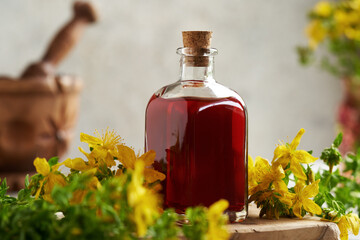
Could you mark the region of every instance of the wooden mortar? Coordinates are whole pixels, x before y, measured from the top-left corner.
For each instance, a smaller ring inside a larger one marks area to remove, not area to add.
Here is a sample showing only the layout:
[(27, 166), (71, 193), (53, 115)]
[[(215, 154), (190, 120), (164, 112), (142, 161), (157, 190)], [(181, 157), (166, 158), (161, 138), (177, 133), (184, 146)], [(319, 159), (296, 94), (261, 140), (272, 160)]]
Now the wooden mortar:
[(89, 2), (79, 1), (74, 3), (74, 16), (55, 36), (41, 60), (28, 66), (22, 74), (20, 78), (0, 77), (0, 179), (6, 177), (11, 190), (16, 190), (23, 186), (25, 175), (36, 171), (33, 162), (36, 157), (44, 157), (48, 159), (54, 156), (61, 156), (66, 152), (73, 137), (73, 132), (77, 119), (79, 108), (79, 96), (83, 83), (78, 77), (67, 75), (56, 75), (55, 71), (56, 67), (78, 41), (84, 29), (88, 24), (96, 21), (97, 17), (95, 9)]

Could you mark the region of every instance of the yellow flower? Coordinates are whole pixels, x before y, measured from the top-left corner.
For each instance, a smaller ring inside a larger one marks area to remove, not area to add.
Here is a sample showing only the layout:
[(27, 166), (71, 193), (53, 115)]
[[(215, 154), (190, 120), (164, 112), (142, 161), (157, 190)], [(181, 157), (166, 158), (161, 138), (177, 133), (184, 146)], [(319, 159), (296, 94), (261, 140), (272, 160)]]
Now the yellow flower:
[(36, 192), (35, 197), (36, 200), (40, 195), (43, 189), (44, 191), (43, 198), (47, 201), (52, 201), (51, 194), (52, 189), (56, 185), (64, 186), (66, 185), (66, 181), (64, 177), (58, 170), (59, 166), (63, 165), (61, 164), (57, 164), (51, 167), (50, 166), (45, 158), (36, 158), (34, 161), (34, 165), (35, 167), (37, 172), (43, 176), (43, 179), (39, 181), (39, 187)]
[(351, 5), (349, 6), (355, 10), (358, 10), (359, 12), (360, 8), (360, 0), (352, 0), (354, 1), (350, 1), (349, 5)]
[(274, 152), (274, 157), (272, 161), (274, 167), (281, 165), (285, 169), (290, 162), (290, 169), (294, 175), (300, 179), (306, 180), (307, 178), (300, 163), (307, 163), (305, 164), (312, 163), (318, 159), (314, 157), (305, 150), (296, 150), (296, 149), (300, 142), (301, 138), (305, 131), (304, 129), (300, 129), (300, 130), (296, 136), (290, 144), (283, 144), (277, 146)]
[(346, 12), (342, 10), (336, 10), (334, 14), (334, 18), (336, 22), (336, 25), (345, 25), (349, 23), (348, 16)]
[[(289, 192), (281, 192), (281, 194), (277, 191), (268, 189), (268, 190), (261, 191), (256, 193), (250, 197), (249, 202), (250, 202), (254, 201), (257, 205), (262, 207), (262, 209), (260, 213), (260, 217), (265, 214), (267, 215), (267, 218), (271, 219), (274, 217), (278, 220), (280, 216), (280, 212), (283, 212), (288, 214), (288, 210), (291, 206), (292, 205), (291, 196)], [(282, 204), (279, 204), (279, 200), (282, 203)], [(281, 205), (285, 203), (286, 206)]]
[(98, 137), (91, 136), (84, 133), (80, 133), (80, 139), (82, 142), (86, 142), (92, 150), (90, 154), (93, 158), (97, 159), (97, 161), (102, 162), (103, 162), (109, 167), (115, 166), (116, 162), (114, 161), (114, 157), (116, 154), (117, 150), (116, 145), (120, 144), (121, 138), (114, 132), (116, 131), (109, 131), (107, 128), (105, 132), (101, 135), (98, 131), (94, 131), (97, 136)]
[(259, 157), (256, 158), (255, 171), (256, 176), (255, 178), (257, 183), (259, 183), (258, 185), (250, 188), (249, 191), (250, 195), (254, 194), (259, 191), (263, 191), (268, 189), (271, 183), (273, 188), (274, 189), (280, 193), (284, 193), (288, 191), (287, 185), (285, 183), (282, 179), (285, 177), (285, 173), (282, 167), (283, 166), (278, 165), (274, 167), (274, 166), (271, 167), (269, 163), (266, 159)]
[(248, 185), (249, 189), (250, 189), (256, 186), (257, 185), (256, 176), (257, 176), (256, 173), (256, 168), (255, 168), (253, 160), (251, 156), (249, 154), (248, 159)]
[(73, 192), (73, 195), (71, 201), (70, 199), (70, 204), (77, 204), (81, 203), (90, 190), (95, 190), (101, 187), (101, 185), (97, 177), (95, 176), (94, 176), (96, 172), (96, 169), (93, 169), (89, 170), (82, 174), (89, 176), (90, 177), (91, 177), (89, 181), (86, 184), (86, 189), (78, 189)]
[(334, 14), (335, 24), (337, 35), (343, 35), (343, 34), (348, 38), (352, 40), (360, 40), (360, 35), (359, 31), (360, 23), (360, 11), (351, 11), (349, 12), (341, 9), (337, 9)]
[(323, 41), (326, 36), (326, 31), (319, 20), (312, 20), (306, 29), (305, 32), (309, 39), (309, 47), (312, 49), (316, 49), (319, 43)]
[(87, 157), (88, 161), (86, 161), (81, 158), (77, 158), (71, 159), (69, 158), (64, 161), (63, 164), (67, 167), (73, 170), (84, 172), (96, 170), (95, 171), (94, 175), (98, 169), (100, 171), (98, 161), (90, 154), (85, 152), (80, 146), (79, 148), (80, 152), (81, 152)]
[(310, 198), (315, 197), (318, 193), (319, 189), (319, 185), (318, 185), (320, 180), (318, 180), (307, 186), (301, 181), (300, 181), (294, 186), (295, 193), (289, 193), (289, 197), (292, 199), (293, 203), (293, 211), (294, 215), (300, 218), (302, 218), (302, 208), (304, 208), (307, 212), (318, 215), (322, 213), (322, 209), (312, 200), (308, 198)]
[(351, 27), (349, 27), (345, 29), (345, 33), (346, 37), (350, 38), (348, 39), (356, 40), (360, 41), (360, 31), (359, 29), (355, 29)]
[(319, 16), (323, 17), (327, 17), (331, 15), (332, 7), (330, 3), (326, 1), (321, 1), (317, 3), (314, 9), (314, 12)]
[(269, 164), (267, 160), (259, 156), (255, 158), (255, 166), (254, 175), (255, 180), (257, 183), (262, 182), (264, 177), (269, 173), (270, 169), (270, 168)]
[(65, 166), (71, 169), (78, 171), (85, 171), (93, 169), (95, 169), (97, 166), (95, 162), (87, 162), (80, 158), (70, 159), (66, 159), (63, 163)]
[(145, 164), (143, 160), (139, 160), (135, 162), (134, 169), (132, 173), (132, 177), (128, 187), (128, 191), (127, 195), (129, 206), (133, 208), (132, 218), (137, 228), (137, 236), (142, 237), (146, 234), (148, 226), (154, 223), (154, 220), (159, 214), (158, 210), (159, 202), (158, 196), (153, 192), (143, 186), (143, 176), (144, 172)]
[[(144, 176), (146, 183), (152, 183), (158, 180), (162, 181), (163, 180), (165, 179), (165, 175), (151, 168), (150, 168), (154, 162), (156, 154), (155, 151), (150, 150), (139, 157), (140, 156), (136, 156), (134, 150), (124, 145), (119, 145), (117, 146), (118, 150), (118, 154), (116, 155), (118, 159), (123, 165), (126, 169), (134, 169), (137, 161), (144, 161), (146, 167), (148, 167), (144, 169)], [(121, 169), (119, 169), (117, 175), (121, 174)]]
[(209, 240), (222, 240), (229, 239), (230, 234), (225, 226), (226, 220), (223, 215), (223, 212), (227, 209), (229, 205), (228, 201), (221, 199), (210, 206), (207, 212), (207, 217), (209, 224), (208, 230), (206, 234), (206, 239)]
[(292, 200), (291, 202), (290, 197), (292, 196), (288, 195), (291, 193), (287, 192), (281, 192), (281, 194), (280, 196), (278, 191), (272, 190), (268, 189), (270, 190), (265, 190), (259, 193), (254, 200), (255, 202), (259, 202), (259, 203), (266, 200), (274, 200), (271, 198), (276, 198), (280, 200), (280, 202), (281, 202), (289, 206), (293, 205), (292, 204)]
[(342, 216), (337, 224), (340, 230), (340, 236), (341, 240), (348, 240), (348, 230), (350, 230), (354, 235), (358, 235), (359, 231), (360, 224), (360, 220), (358, 216), (357, 215), (353, 213), (349, 213), (349, 214)]

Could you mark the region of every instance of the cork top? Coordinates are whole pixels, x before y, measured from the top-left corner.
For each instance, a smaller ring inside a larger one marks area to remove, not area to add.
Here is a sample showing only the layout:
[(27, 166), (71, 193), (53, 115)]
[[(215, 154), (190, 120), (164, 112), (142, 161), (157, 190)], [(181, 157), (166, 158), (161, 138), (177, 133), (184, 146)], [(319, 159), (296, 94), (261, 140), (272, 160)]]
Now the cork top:
[(183, 39), (183, 43), (184, 47), (195, 48), (210, 48), (211, 44), (212, 31), (183, 31), (182, 33)]

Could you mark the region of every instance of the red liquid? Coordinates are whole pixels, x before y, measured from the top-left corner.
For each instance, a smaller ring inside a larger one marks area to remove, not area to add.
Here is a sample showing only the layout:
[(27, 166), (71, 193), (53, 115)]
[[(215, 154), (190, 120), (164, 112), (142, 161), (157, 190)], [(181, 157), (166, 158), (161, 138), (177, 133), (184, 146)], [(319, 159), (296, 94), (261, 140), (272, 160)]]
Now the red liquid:
[(154, 96), (149, 101), (146, 114), (146, 137), (145, 144), (146, 150), (156, 150), (155, 168), (167, 175), (163, 185), (164, 203), (165, 207), (175, 208), (178, 213), (183, 213), (187, 207), (200, 205), (208, 206), (222, 198), (228, 200), (230, 204), (228, 211), (243, 211), (247, 196), (246, 158), (246, 112), (241, 102), (234, 97), (218, 99), (190, 98), (192, 97), (165, 99)]

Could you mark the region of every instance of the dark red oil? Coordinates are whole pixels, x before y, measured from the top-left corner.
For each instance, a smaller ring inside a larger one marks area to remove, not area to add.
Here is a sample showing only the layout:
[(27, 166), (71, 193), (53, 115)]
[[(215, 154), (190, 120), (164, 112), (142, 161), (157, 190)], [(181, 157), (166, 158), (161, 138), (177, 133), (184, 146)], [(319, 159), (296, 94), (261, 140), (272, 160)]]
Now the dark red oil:
[(178, 213), (183, 213), (187, 207), (200, 205), (208, 206), (222, 198), (228, 200), (230, 204), (229, 211), (243, 211), (247, 195), (245, 154), (246, 144), (246, 112), (242, 103), (234, 97), (218, 99), (190, 98), (192, 97), (165, 99), (153, 95), (148, 105), (146, 115), (146, 133), (145, 146), (146, 150), (155, 150), (157, 155), (154, 167), (167, 176), (163, 184), (164, 204), (166, 208), (175, 208)]

